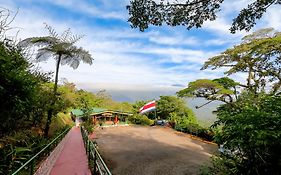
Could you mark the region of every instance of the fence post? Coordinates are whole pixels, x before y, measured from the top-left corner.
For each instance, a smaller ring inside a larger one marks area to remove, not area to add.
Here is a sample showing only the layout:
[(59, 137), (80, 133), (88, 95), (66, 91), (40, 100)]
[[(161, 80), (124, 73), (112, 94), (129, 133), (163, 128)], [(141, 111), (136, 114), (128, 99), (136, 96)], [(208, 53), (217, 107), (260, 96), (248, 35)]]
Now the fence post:
[(87, 153), (89, 161), (90, 161), (91, 155), (91, 147), (90, 142), (91, 141), (87, 140)]
[(97, 166), (97, 153), (95, 147), (95, 145), (92, 146), (94, 146), (93, 151), (94, 149), (94, 174), (97, 174), (97, 168), (96, 170)]

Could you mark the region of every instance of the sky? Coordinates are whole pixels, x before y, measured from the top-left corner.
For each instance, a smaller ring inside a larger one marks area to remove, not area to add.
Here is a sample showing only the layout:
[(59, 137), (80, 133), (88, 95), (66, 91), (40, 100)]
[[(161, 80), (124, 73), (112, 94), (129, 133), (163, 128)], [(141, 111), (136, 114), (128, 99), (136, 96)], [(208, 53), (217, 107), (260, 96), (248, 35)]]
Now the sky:
[[(70, 28), (73, 34), (86, 35), (77, 44), (90, 52), (94, 59), (93, 65), (88, 65), (81, 63), (79, 67), (74, 70), (67, 66), (62, 66), (60, 70), (59, 79), (65, 78), (70, 82), (76, 83), (77, 87), (92, 91), (98, 91), (104, 89), (110, 93), (116, 99), (120, 101), (130, 101), (144, 99), (155, 98), (160, 95), (170, 95), (183, 88), (191, 81), (198, 79), (207, 78), (211, 79), (223, 76), (223, 70), (209, 70), (201, 71), (200, 69), (205, 61), (209, 58), (216, 55), (233, 46), (240, 43), (242, 37), (247, 34), (244, 30), (231, 35), (229, 29), (233, 19), (239, 12), (244, 7), (253, 0), (225, 0), (222, 6), (222, 10), (218, 14), (217, 20), (210, 22), (205, 22), (202, 28), (198, 29), (187, 30), (184, 26), (171, 27), (167, 26), (157, 27), (152, 26), (144, 32), (131, 28), (128, 22), (128, 12), (125, 6), (129, 4), (129, 0), (0, 0), (1, 6), (11, 10), (14, 15), (17, 11), (16, 19), (11, 24), (14, 28), (11, 34), (19, 31), (17, 38), (20, 40), (28, 37), (41, 36), (45, 36), (48, 34), (44, 27), (44, 23), (46, 23), (54, 28), (58, 33), (62, 33), (66, 29)], [(272, 6), (257, 24), (252, 31), (262, 28), (269, 27), (273, 27), (278, 30), (281, 30), (281, 13), (280, 6)], [(54, 59), (49, 61), (37, 64), (44, 71), (55, 71), (55, 64)], [(244, 75), (236, 75), (231, 77), (238, 81), (243, 81)]]

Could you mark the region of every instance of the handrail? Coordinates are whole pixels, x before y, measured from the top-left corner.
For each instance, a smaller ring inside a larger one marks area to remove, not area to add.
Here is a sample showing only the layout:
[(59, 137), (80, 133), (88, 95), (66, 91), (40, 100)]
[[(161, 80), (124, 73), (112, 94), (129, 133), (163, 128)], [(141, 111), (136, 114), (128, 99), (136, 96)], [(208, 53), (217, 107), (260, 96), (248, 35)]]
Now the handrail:
[(100, 154), (98, 150), (97, 151), (96, 143), (92, 142), (94, 141), (89, 140), (87, 132), (83, 127), (81, 127), (81, 131), (84, 143), (86, 150), (88, 156), (89, 164), (90, 165), (92, 174), (97, 175), (95, 174), (104, 175), (111, 175), (111, 173), (103, 159)]
[(54, 139), (41, 150), (30, 159), (26, 162), (19, 168), (13, 173), (12, 174), (12, 175), (16, 175), (18, 173), (30, 163), (33, 163), (30, 166), (30, 173), (31, 175), (33, 174), (34, 162), (35, 160), (38, 156), (40, 154), (53, 144), (55, 141), (60, 140), (58, 139), (65, 135), (66, 132), (70, 130), (69, 126), (68, 128), (64, 130), (61, 134)]

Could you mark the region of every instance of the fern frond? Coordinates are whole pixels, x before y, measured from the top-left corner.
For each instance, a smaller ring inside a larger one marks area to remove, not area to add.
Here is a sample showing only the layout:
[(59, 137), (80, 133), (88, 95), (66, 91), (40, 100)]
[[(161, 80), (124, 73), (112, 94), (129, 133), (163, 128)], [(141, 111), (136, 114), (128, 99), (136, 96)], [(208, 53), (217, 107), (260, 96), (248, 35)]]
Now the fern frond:
[(45, 27), (48, 31), (50, 36), (55, 37), (53, 38), (58, 38), (59, 36), (55, 30), (50, 26), (48, 24), (44, 23), (45, 25)]
[(84, 35), (72, 35), (70, 38), (69, 43), (74, 44), (75, 43), (84, 37)]
[(71, 31), (69, 27), (68, 29), (63, 32), (61, 36), (62, 37), (60, 37), (62, 42), (69, 42), (67, 40), (70, 35), (71, 37)]

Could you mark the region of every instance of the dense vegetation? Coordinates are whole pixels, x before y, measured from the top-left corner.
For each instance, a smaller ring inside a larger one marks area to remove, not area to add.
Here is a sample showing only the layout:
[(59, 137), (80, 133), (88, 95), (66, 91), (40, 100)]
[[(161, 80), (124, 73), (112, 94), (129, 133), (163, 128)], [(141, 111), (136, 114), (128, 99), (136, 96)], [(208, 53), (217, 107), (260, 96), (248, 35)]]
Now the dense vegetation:
[[(72, 108), (78, 108), (85, 109), (86, 107), (98, 107), (117, 110), (124, 109), (131, 110), (132, 106), (128, 103), (119, 103), (112, 100), (110, 96), (103, 91), (96, 94), (82, 90), (78, 90), (73, 83), (65, 81), (64, 84), (58, 86), (55, 104), (51, 100), (53, 92), (54, 83), (50, 82), (49, 74), (44, 74), (33, 69), (33, 65), (21, 52), (14, 44), (5, 40), (0, 43), (0, 83), (0, 98), (1, 102), (0, 125), (0, 174), (9, 174), (21, 165), (42, 148), (63, 129), (68, 125), (74, 125), (69, 113)], [(48, 111), (52, 105), (54, 115), (51, 125), (48, 138), (43, 137), (44, 131), (48, 116)]]
[[(88, 58), (88, 53), (72, 45), (68, 45), (65, 39), (62, 44), (60, 38), (52, 37), (31, 38), (24, 40), (18, 44), (16, 41), (6, 38), (5, 33), (10, 28), (9, 13), (2, 9), (0, 17), (1, 22), (0, 29), (0, 108), (0, 174), (9, 174), (18, 168), (47, 144), (66, 127), (73, 125), (73, 122), (69, 114), (71, 108), (82, 108), (86, 102), (89, 106), (104, 107), (114, 109), (125, 108), (131, 105), (127, 103), (119, 103), (115, 102), (104, 92), (100, 92), (96, 94), (76, 89), (74, 84), (65, 81), (63, 85), (57, 85), (58, 79), (58, 63), (55, 80), (55, 83), (51, 82), (51, 77), (52, 73), (42, 73), (38, 68), (34, 66), (33, 57), (27, 48), (23, 49), (23, 45), (37, 43), (44, 48), (39, 49), (36, 58), (40, 60), (40, 56), (48, 52), (53, 52), (57, 51), (62, 60), (63, 64), (68, 63), (72, 66), (77, 67), (80, 60)], [(62, 38), (67, 39), (71, 31), (67, 30), (63, 35)], [(55, 33), (51, 28), (47, 26), (51, 35)], [(71, 56), (75, 56), (74, 60), (70, 60)], [(69, 47), (73, 52), (70, 54)], [(68, 60), (63, 56), (67, 55)], [(78, 39), (73, 37), (70, 39)]]
[[(12, 42), (4, 39), (0, 43), (0, 99), (1, 103), (0, 124), (0, 174), (8, 174), (17, 168), (43, 146), (48, 142), (48, 139), (42, 137), (43, 133), (43, 125), (46, 121), (46, 113), (50, 105), (50, 95), (52, 92), (48, 83), (49, 79), (48, 74), (43, 74), (33, 69), (33, 64), (28, 61)], [(49, 139), (67, 125), (72, 123), (69, 117), (60, 114), (61, 118), (55, 119), (56, 124), (51, 126), (52, 134)], [(56, 104), (55, 109), (56, 112), (65, 111), (67, 107), (67, 101), (62, 98), (59, 103)]]
[(211, 102), (217, 99), (225, 103), (216, 110), (218, 118), (213, 127), (218, 129), (215, 135), (215, 141), (224, 147), (222, 151), (219, 155), (213, 157), (213, 165), (208, 168), (204, 169), (203, 174), (280, 174), (281, 164), (281, 156), (279, 153), (281, 134), (280, 124), (281, 120), (280, 106), (281, 100), (280, 96), (281, 78), (281, 61), (280, 57), (281, 53), (281, 36), (279, 32), (270, 28), (260, 30), (244, 37), (242, 43), (227, 50), (221, 54), (211, 58), (206, 62), (202, 69), (210, 68), (215, 69), (223, 67), (228, 68), (225, 73), (227, 76), (243, 72), (246, 78), (245, 83), (236, 82), (227, 77), (211, 80), (205, 79), (197, 80), (188, 84), (188, 87), (178, 92), (178, 95), (182, 97), (189, 96), (204, 97)]

